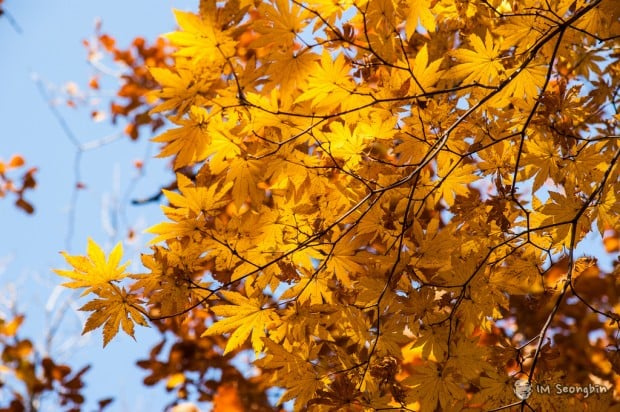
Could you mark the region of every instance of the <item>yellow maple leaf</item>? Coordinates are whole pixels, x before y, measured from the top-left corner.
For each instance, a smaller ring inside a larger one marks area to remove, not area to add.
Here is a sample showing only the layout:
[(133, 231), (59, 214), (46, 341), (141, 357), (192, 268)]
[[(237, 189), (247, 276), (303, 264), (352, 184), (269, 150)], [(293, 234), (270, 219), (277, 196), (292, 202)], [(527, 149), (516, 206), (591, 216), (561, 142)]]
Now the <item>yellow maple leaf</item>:
[(487, 370), (484, 375), (479, 376), (481, 392), (474, 395), (474, 399), (479, 399), (487, 402), (491, 401), (495, 404), (507, 403), (514, 400), (513, 388), (514, 378), (513, 378), (507, 374), (491, 370)]
[(182, 174), (177, 174), (177, 183), (180, 193), (164, 189), (163, 192), (171, 204), (187, 217), (195, 217), (201, 214), (206, 214), (224, 206), (228, 203), (228, 200), (222, 199), (228, 192), (232, 186), (231, 182), (224, 185), (220, 185), (216, 183), (208, 187), (197, 185), (186, 176)]
[(441, 405), (441, 410), (452, 410), (451, 407), (456, 400), (463, 397), (464, 393), (460, 387), (456, 379), (458, 375), (457, 371), (451, 367), (447, 367), (443, 364), (428, 361), (421, 365), (416, 367), (413, 374), (404, 380), (402, 383), (412, 387), (411, 397), (411, 401), (419, 401), (423, 410), (433, 411), (437, 409), (438, 405)]
[(176, 155), (174, 168), (178, 169), (196, 162), (201, 161), (208, 157), (210, 148), (211, 138), (206, 132), (206, 127), (210, 116), (206, 109), (196, 106), (192, 106), (188, 118), (172, 120), (175, 124), (181, 126), (177, 128), (172, 128), (151, 140), (165, 145), (157, 157), (166, 157)]
[(204, 86), (203, 82), (196, 78), (195, 72), (190, 65), (180, 63), (173, 69), (155, 67), (149, 68), (149, 72), (161, 87), (161, 89), (152, 92), (147, 96), (150, 98), (158, 98), (164, 101), (151, 109), (151, 113), (158, 113), (176, 109), (178, 117), (188, 111), (191, 106), (195, 104), (201, 104), (204, 100), (200, 95), (200, 90)]
[(463, 83), (472, 83), (493, 84), (497, 83), (497, 79), (503, 71), (504, 67), (499, 59), (500, 53), (499, 43), (494, 42), (490, 31), (487, 31), (484, 42), (474, 33), (468, 38), (473, 50), (460, 48), (449, 53), (461, 63), (450, 69), (446, 75), (452, 78), (459, 79), (464, 78)]
[(541, 25), (537, 20), (543, 20), (538, 17), (525, 14), (522, 16), (514, 16), (504, 21), (495, 29), (495, 33), (500, 36), (500, 40), (502, 44), (502, 48), (514, 48), (516, 55), (521, 55), (537, 41), (537, 37), (532, 35), (535, 31), (534, 29)]
[(448, 348), (447, 343), (447, 332), (436, 327), (426, 327), (420, 331), (419, 335), (411, 345), (411, 349), (422, 348), (422, 357), (426, 359), (437, 360), (442, 360), (447, 352)]
[(200, 63), (212, 65), (222, 64), (227, 58), (234, 57), (236, 42), (230, 38), (227, 31), (220, 30), (213, 18), (201, 18), (201, 16), (191, 13), (178, 10), (174, 10), (175, 17), (179, 26), (182, 31), (170, 33), (165, 36), (174, 44), (181, 47), (176, 53), (177, 56), (189, 57), (196, 63)]
[(134, 294), (128, 294), (124, 288), (120, 288), (106, 283), (106, 286), (98, 290), (97, 294), (99, 297), (87, 303), (80, 308), (81, 311), (89, 311), (93, 312), (86, 321), (82, 334), (89, 332), (103, 325), (103, 343), (104, 348), (118, 332), (119, 328), (122, 328), (124, 332), (133, 338), (134, 336), (134, 322), (142, 326), (148, 326), (145, 318), (143, 314), (138, 308), (141, 302)]
[(310, 14), (307, 10), (292, 2), (281, 0), (275, 0), (275, 7), (265, 2), (260, 3), (259, 10), (265, 19), (257, 19), (253, 27), (256, 32), (262, 35), (252, 43), (252, 47), (263, 47), (275, 43), (286, 48), (292, 47), (297, 34), (303, 31), (305, 24), (304, 22)]
[[(568, 246), (573, 242), (578, 242), (589, 230), (591, 223), (589, 214), (580, 212), (584, 206), (584, 199), (580, 196), (572, 194), (568, 195), (559, 192), (549, 191), (549, 198), (539, 211), (547, 217), (541, 223), (541, 225), (554, 225), (549, 229), (554, 239), (555, 243), (554, 249), (559, 251)], [(576, 239), (572, 239), (572, 224), (578, 225), (575, 231)], [(574, 188), (568, 186), (565, 190), (569, 193), (575, 193)], [(581, 219), (575, 219), (580, 215)]]
[[(289, 49), (273, 55), (272, 60), (266, 69), (267, 74), (274, 85), (278, 85), (280, 89), (280, 97), (286, 104), (290, 104), (297, 93), (298, 89), (304, 90), (306, 87), (307, 79), (312, 73), (318, 59), (316, 54), (309, 52), (302, 53)], [(263, 104), (261, 107), (268, 107)]]
[(525, 146), (526, 152), (524, 155), (524, 162), (526, 165), (526, 176), (530, 177), (535, 175), (532, 188), (534, 192), (538, 191), (550, 177), (558, 176), (562, 167), (561, 160), (551, 140), (548, 136), (535, 134), (533, 138), (528, 140)]
[(322, 144), (323, 148), (336, 158), (343, 159), (346, 167), (352, 169), (359, 165), (361, 161), (367, 141), (369, 137), (360, 133), (357, 128), (353, 130), (349, 127), (345, 127), (341, 122), (335, 122), (330, 125), (330, 132), (324, 134), (325, 140)]
[(405, 26), (405, 31), (408, 39), (412, 36), (418, 27), (419, 24), (425, 29), (430, 32), (434, 32), (436, 29), (436, 21), (434, 16), (431, 11), (431, 0), (411, 0), (406, 3), (408, 3), (408, 13)]
[(413, 374), (404, 380), (402, 384), (412, 386), (412, 394), (416, 394), (411, 399), (419, 402), (423, 410), (435, 411), (439, 403), (441, 410), (451, 410), (451, 407), (456, 400), (464, 397), (465, 392), (458, 384), (455, 380), (455, 371), (452, 367), (447, 367), (443, 364), (428, 361), (421, 365), (416, 367)]
[(96, 292), (103, 286), (112, 281), (117, 281), (126, 277), (125, 269), (129, 265), (129, 261), (119, 266), (123, 251), (122, 245), (119, 241), (112, 250), (106, 262), (104, 251), (89, 237), (87, 248), (87, 256), (75, 255), (70, 255), (63, 251), (61, 253), (68, 263), (73, 266), (73, 270), (54, 269), (54, 272), (61, 276), (74, 280), (66, 283), (62, 285), (71, 288), (86, 288), (82, 295), (92, 292)]
[(613, 228), (617, 230), (620, 226), (618, 216), (620, 216), (620, 183), (614, 183), (601, 197), (600, 201), (594, 209), (597, 217), (597, 225), (601, 234), (605, 233), (606, 228)]
[(266, 356), (259, 360), (255, 361), (256, 366), (266, 369), (278, 369), (275, 376), (287, 381), (287, 390), (282, 396), (279, 401), (280, 403), (295, 399), (295, 410), (301, 410), (314, 395), (316, 391), (322, 389), (324, 386), (323, 380), (318, 377), (307, 358), (307, 353), (310, 347), (290, 352), (268, 338), (263, 338), (266, 349)]
[(443, 198), (449, 206), (455, 205), (455, 195), (466, 195), (469, 190), (467, 184), (478, 180), (478, 176), (474, 175), (476, 168), (470, 164), (459, 164), (458, 160), (449, 155), (441, 154), (438, 157), (438, 175), (441, 179), (441, 183), (440, 190), (436, 192), (436, 200)]
[(308, 79), (308, 86), (306, 90), (296, 98), (295, 103), (311, 100), (313, 107), (322, 108), (333, 107), (351, 100), (351, 95), (355, 86), (351, 78), (350, 73), (351, 67), (343, 54), (340, 54), (334, 59), (328, 51), (324, 51), (321, 58), (320, 64), (317, 65)]
[(264, 302), (256, 298), (247, 298), (237, 292), (227, 291), (222, 291), (221, 294), (226, 300), (232, 303), (231, 305), (221, 305), (212, 307), (211, 310), (218, 316), (222, 317), (222, 319), (210, 326), (201, 336), (207, 336), (220, 335), (224, 333), (232, 333), (228, 339), (224, 353), (224, 355), (241, 346), (251, 334), (251, 341), (253, 348), (257, 354), (262, 351), (264, 344), (262, 338), (267, 336), (266, 331), (280, 320), (275, 310), (271, 308), (263, 308)]
[(320, 273), (313, 276), (308, 276), (304, 277), (292, 287), (286, 290), (282, 296), (283, 299), (293, 298), (294, 297), (301, 303), (310, 302), (310, 304), (321, 304), (325, 302), (330, 303), (333, 301), (333, 294), (329, 287), (329, 276), (325, 273)]
[(346, 284), (350, 284), (352, 276), (354, 278), (365, 272), (365, 263), (369, 263), (369, 258), (360, 250), (364, 245), (365, 239), (360, 236), (349, 236), (347, 235), (332, 248), (326, 248), (326, 252), (329, 253), (329, 259), (327, 259), (326, 266), (328, 273), (333, 273), (337, 279)]
[(425, 44), (417, 54), (413, 62), (413, 71), (414, 81), (410, 82), (410, 93), (415, 95), (420, 94), (427, 93), (433, 90), (436, 83), (438, 82), (444, 71), (439, 69), (442, 62), (443, 58), (435, 60), (429, 64), (428, 46)]
[(180, 239), (186, 236), (190, 237), (195, 233), (197, 233), (201, 226), (197, 224), (194, 219), (187, 219), (176, 222), (162, 222), (151, 227), (146, 230), (147, 233), (158, 235), (148, 242), (151, 244), (155, 244), (161, 241), (175, 238)]
[(522, 107), (526, 110), (532, 105), (534, 105), (539, 96), (539, 91), (545, 82), (547, 74), (547, 66), (543, 64), (532, 64), (522, 67), (507, 72), (506, 74), (512, 77), (501, 92), (489, 100), (489, 105), (499, 108), (504, 107), (511, 103), (517, 106)]
[(243, 203), (250, 199), (254, 205), (259, 205), (263, 200), (266, 192), (258, 186), (262, 179), (263, 163), (252, 159), (248, 160), (239, 157), (232, 160), (227, 178), (229, 182), (234, 181), (232, 188), (232, 195), (236, 208), (240, 209)]

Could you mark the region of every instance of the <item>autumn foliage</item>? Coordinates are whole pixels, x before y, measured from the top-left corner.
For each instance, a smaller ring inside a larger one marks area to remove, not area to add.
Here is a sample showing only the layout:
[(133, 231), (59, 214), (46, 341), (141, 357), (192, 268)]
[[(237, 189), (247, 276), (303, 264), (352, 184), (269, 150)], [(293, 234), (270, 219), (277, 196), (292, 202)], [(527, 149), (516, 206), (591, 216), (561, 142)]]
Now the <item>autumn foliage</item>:
[[(173, 64), (158, 52), (140, 61), (127, 81), (125, 106), (113, 106), (114, 115), (132, 117), (134, 124), (149, 124), (157, 112), (166, 114), (171, 125), (153, 140), (177, 172), (175, 190), (165, 190), (164, 221), (151, 227), (150, 252), (142, 254), (143, 273), (128, 273), (119, 244), (108, 255), (91, 239), (85, 256), (64, 255), (70, 268), (56, 270), (70, 288), (81, 288), (87, 300), (82, 309), (90, 313), (84, 332), (102, 327), (105, 346), (121, 329), (133, 337), (135, 325), (151, 325), (177, 338), (170, 348), (163, 340), (138, 365), (148, 371), (146, 385), (162, 381), (181, 398), (213, 402), (214, 410), (279, 410), (343, 411), (580, 410), (620, 410), (620, 261), (610, 268), (600, 266), (584, 239), (593, 237), (615, 254), (620, 226), (620, 145), (619, 132), (620, 10), (614, 0), (363, 1), (201, 1), (198, 13), (174, 11), (180, 30), (164, 36), (173, 48)], [(533, 392), (528, 399), (517, 399), (513, 390), (516, 379), (539, 385), (598, 386), (604, 393), (561, 395)], [(117, 50), (113, 41), (100, 38), (106, 49), (125, 62), (135, 61)], [(159, 86), (144, 83), (143, 63)], [(146, 55), (144, 42), (132, 45)]]
[(34, 213), (34, 207), (30, 202), (25, 199), (26, 192), (35, 188), (36, 184), (35, 175), (37, 171), (36, 167), (26, 168), (25, 159), (20, 155), (16, 154), (11, 156), (7, 162), (0, 159), (0, 198), (11, 196), (15, 197), (15, 206), (29, 214)]
[(162, 118), (149, 113), (151, 106), (155, 101), (155, 97), (150, 97), (148, 93), (158, 85), (149, 73), (149, 68), (170, 66), (171, 58), (164, 38), (159, 38), (152, 44), (148, 44), (144, 38), (137, 36), (127, 48), (122, 48), (118, 46), (115, 39), (110, 35), (102, 32), (102, 23), (98, 21), (95, 28), (95, 35), (93, 39), (82, 41), (88, 52), (87, 59), (96, 70), (97, 74), (92, 76), (88, 83), (89, 88), (95, 92), (100, 90), (99, 76), (104, 75), (109, 75), (109, 69), (104, 66), (103, 60), (108, 59), (112, 61), (113, 65), (121, 70), (118, 80), (119, 85), (116, 94), (110, 103), (109, 111), (114, 125), (120, 119), (126, 119), (125, 133), (133, 140), (139, 137), (140, 129), (144, 126), (149, 126), (151, 132), (158, 130), (164, 123)]
[[(70, 366), (56, 361), (43, 351), (36, 347), (30, 339), (23, 337), (20, 329), (25, 319), (24, 314), (12, 313), (11, 316), (0, 315), (0, 351), (1, 357), (0, 372), (3, 378), (0, 382), (0, 402), (0, 412), (33, 412), (39, 410), (41, 401), (46, 398), (55, 397), (58, 406), (69, 412), (79, 412), (85, 400), (83, 394), (84, 386), (83, 375), (88, 371), (89, 366), (84, 367), (77, 371), (73, 371)], [(112, 400), (108, 398), (99, 401), (99, 411), (103, 410)], [(9, 401), (5, 403), (7, 394)]]

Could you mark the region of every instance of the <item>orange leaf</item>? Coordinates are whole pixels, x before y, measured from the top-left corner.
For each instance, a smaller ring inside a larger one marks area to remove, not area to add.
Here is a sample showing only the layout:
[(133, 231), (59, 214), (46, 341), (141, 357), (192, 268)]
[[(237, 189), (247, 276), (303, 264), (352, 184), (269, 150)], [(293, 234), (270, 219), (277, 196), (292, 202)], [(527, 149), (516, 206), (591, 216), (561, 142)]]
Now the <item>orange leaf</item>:
[(19, 315), (6, 324), (0, 322), (0, 334), (9, 337), (15, 336), (18, 330), (24, 319), (24, 315)]
[(225, 384), (218, 387), (217, 393), (214, 397), (213, 401), (214, 407), (213, 412), (243, 412), (244, 410), (243, 406), (241, 402), (237, 388), (232, 384)]
[(24, 158), (20, 155), (13, 155), (9, 161), (8, 166), (9, 170), (11, 168), (17, 168), (23, 166), (25, 163)]
[(107, 34), (104, 34), (98, 37), (101, 44), (105, 47), (106, 50), (112, 52), (115, 48), (115, 39)]
[(89, 81), (88, 85), (93, 89), (98, 90), (100, 87), (98, 78), (96, 76), (92, 76)]
[(617, 233), (613, 233), (613, 234), (604, 238), (603, 241), (604, 246), (607, 253), (611, 253), (615, 252), (620, 251), (620, 238)]

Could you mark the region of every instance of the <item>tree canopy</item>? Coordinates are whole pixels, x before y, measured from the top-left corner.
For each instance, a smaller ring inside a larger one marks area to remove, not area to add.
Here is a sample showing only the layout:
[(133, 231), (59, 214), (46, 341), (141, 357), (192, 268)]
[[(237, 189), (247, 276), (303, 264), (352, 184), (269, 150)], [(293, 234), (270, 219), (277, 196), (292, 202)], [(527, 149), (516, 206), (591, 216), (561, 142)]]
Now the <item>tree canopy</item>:
[[(155, 327), (177, 339), (166, 354), (163, 340), (138, 365), (147, 371), (146, 385), (162, 381), (182, 399), (213, 402), (214, 410), (404, 411), (519, 410), (620, 410), (620, 260), (607, 270), (597, 263), (597, 253), (617, 253), (620, 228), (620, 114), (620, 10), (614, 0), (488, 0), (467, 2), (455, 0), (227, 1), (201, 0), (198, 12), (174, 11), (179, 28), (151, 49), (138, 41), (139, 60), (119, 51), (111, 38), (100, 35), (100, 43), (119, 60), (131, 61), (114, 113), (130, 120), (128, 134), (137, 139), (141, 125), (157, 130), (158, 157), (170, 159), (176, 182), (164, 189), (163, 221), (151, 227), (150, 250), (142, 255), (143, 273), (128, 273), (120, 243), (108, 254), (91, 239), (84, 255), (64, 254), (69, 268), (55, 270), (67, 287), (83, 289), (83, 310), (90, 313), (83, 332), (102, 328), (104, 347), (121, 330), (133, 337), (135, 325)], [(515, 381), (533, 385), (532, 396), (514, 396)], [(589, 239), (597, 239), (603, 252), (583, 250)], [(556, 395), (556, 385), (581, 389)], [(538, 390), (551, 384), (551, 394)]]

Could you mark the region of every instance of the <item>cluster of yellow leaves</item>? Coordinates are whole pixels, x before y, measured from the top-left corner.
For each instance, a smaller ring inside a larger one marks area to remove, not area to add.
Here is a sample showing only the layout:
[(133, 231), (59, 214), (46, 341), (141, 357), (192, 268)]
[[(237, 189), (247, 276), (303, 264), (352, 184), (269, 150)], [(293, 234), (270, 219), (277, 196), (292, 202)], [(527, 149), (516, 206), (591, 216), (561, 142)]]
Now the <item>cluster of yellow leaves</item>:
[(115, 284), (127, 276), (125, 272), (129, 262), (120, 265), (123, 252), (122, 246), (119, 242), (113, 249), (106, 260), (103, 250), (89, 237), (86, 256), (74, 256), (61, 252), (68, 264), (72, 266), (72, 270), (53, 270), (59, 275), (72, 280), (62, 285), (71, 288), (84, 288), (82, 296), (91, 293), (98, 296), (82, 306), (80, 310), (92, 312), (88, 318), (83, 330), (84, 334), (103, 325), (103, 335), (104, 347), (116, 335), (120, 327), (130, 336), (134, 337), (134, 323), (147, 327), (146, 318), (140, 310), (140, 299), (134, 294), (128, 293), (124, 288)]
[[(590, 382), (585, 369), (610, 386), (620, 381), (618, 367), (597, 368), (610, 356), (577, 333), (584, 356), (575, 355), (572, 365), (554, 365), (543, 344), (550, 324), (561, 329), (587, 318), (592, 330), (601, 330), (606, 344), (617, 348), (618, 300), (616, 277), (580, 276), (579, 283), (600, 283), (585, 293), (571, 282), (577, 245), (594, 229), (620, 231), (618, 114), (614, 112), (619, 56), (604, 24), (620, 27), (611, 0), (546, 2), (493, 0), (481, 2), (440, 1), (268, 2), (202, 0), (199, 14), (175, 12), (180, 30), (166, 36), (176, 48), (174, 68), (151, 71), (162, 86), (154, 112), (167, 112), (175, 126), (152, 140), (163, 145), (159, 157), (173, 157), (179, 191), (164, 191), (169, 205), (162, 208), (168, 220), (153, 226), (153, 253), (142, 257), (148, 273), (129, 277), (136, 280), (127, 292), (115, 284), (124, 276), (117, 249), (105, 263), (102, 252), (89, 243), (88, 258), (65, 256), (75, 270), (57, 272), (98, 297), (82, 308), (93, 312), (84, 330), (103, 325), (105, 344), (120, 327), (132, 335), (132, 322), (143, 323), (146, 312), (153, 320), (201, 312), (207, 329), (201, 335), (222, 347), (224, 357), (248, 347), (254, 349), (262, 383), (286, 387), (281, 401), (295, 400), (295, 410), (410, 408), (453, 410), (499, 408), (512, 400), (501, 393), (515, 373), (548, 374), (560, 367), (570, 368), (580, 383)], [(553, 287), (548, 279), (564, 253), (569, 263)], [(580, 308), (557, 309), (569, 292), (579, 296)], [(560, 350), (574, 350), (575, 341), (561, 338)], [(588, 96), (574, 84), (587, 81), (593, 91)], [(528, 306), (538, 306), (538, 315), (527, 318)], [(602, 9), (616, 16), (609, 21)]]

